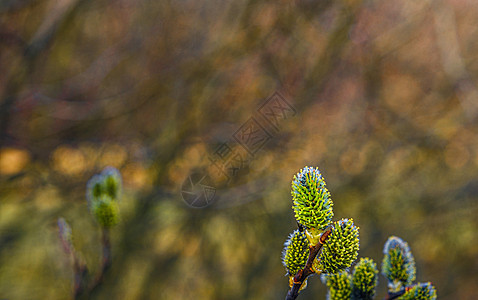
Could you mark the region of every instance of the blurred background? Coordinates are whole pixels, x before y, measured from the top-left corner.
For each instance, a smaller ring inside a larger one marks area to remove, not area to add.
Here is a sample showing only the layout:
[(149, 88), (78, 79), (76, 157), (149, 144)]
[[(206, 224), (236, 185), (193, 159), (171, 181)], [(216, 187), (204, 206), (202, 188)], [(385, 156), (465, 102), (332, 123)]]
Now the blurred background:
[[(360, 257), (372, 257), (380, 266), (383, 245), (390, 234), (400, 236), (410, 244), (417, 263), (417, 281), (433, 281), (440, 299), (474, 299), (478, 291), (478, 87), (478, 2), (471, 0), (419, 0), (255, 1), (49, 0), (1, 0), (0, 5), (0, 293), (2, 299), (71, 299), (73, 269), (58, 240), (57, 218), (64, 217), (72, 227), (75, 246), (93, 273), (100, 267), (100, 230), (88, 210), (84, 192), (88, 179), (108, 165), (120, 169), (124, 183), (120, 223), (112, 230), (113, 264), (101, 286), (88, 298), (137, 299), (284, 299), (289, 285), (280, 259), (284, 241), (297, 226), (291, 208), (290, 185), (293, 175), (306, 165), (320, 167), (334, 201), (335, 218), (352, 217), (360, 228)], [(315, 276), (299, 299), (325, 299), (326, 288)], [(380, 275), (377, 300), (386, 295), (386, 279)]]

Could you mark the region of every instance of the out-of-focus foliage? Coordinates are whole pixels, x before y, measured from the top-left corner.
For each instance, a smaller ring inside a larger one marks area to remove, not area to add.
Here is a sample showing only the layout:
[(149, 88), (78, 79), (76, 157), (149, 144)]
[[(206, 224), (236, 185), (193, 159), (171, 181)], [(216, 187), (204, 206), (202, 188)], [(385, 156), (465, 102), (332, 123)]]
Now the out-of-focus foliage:
[[(62, 215), (72, 228), (73, 244), (91, 267), (100, 257), (99, 231), (85, 204), (84, 186), (90, 177), (107, 166), (117, 167), (123, 176), (124, 188), (120, 219), (111, 232), (113, 265), (93, 297), (121, 299), (280, 299), (288, 292), (278, 252), (291, 228), (296, 225), (290, 207), (290, 177), (303, 165), (320, 166), (333, 193), (335, 215), (353, 216), (360, 231), (360, 255), (380, 261), (383, 241), (392, 234), (405, 238), (412, 246), (420, 277), (431, 281), (443, 299), (474, 299), (478, 277), (478, 203), (478, 109), (476, 79), (478, 72), (478, 4), (472, 0), (409, 1), (405, 0), (265, 1), (29, 0), (0, 1), (0, 299), (65, 299), (71, 295), (71, 271), (62, 249), (55, 220)], [(245, 162), (234, 178), (216, 189), (219, 196), (211, 206), (201, 209), (190, 208), (181, 198), (180, 189), (192, 170), (215, 167), (217, 148), (226, 142), (235, 143), (234, 134), (252, 117), (271, 133), (268, 142)], [(258, 110), (275, 91), (281, 91), (297, 113), (272, 126)], [(325, 297), (324, 285), (312, 284), (300, 296), (303, 300)], [(381, 299), (386, 292), (382, 284), (375, 295)]]

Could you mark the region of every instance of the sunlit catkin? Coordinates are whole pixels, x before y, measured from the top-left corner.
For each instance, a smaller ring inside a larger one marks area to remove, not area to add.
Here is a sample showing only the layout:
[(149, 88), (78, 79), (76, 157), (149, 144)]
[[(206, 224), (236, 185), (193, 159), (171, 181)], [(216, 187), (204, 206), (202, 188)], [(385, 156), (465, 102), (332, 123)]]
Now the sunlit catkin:
[(295, 213), (296, 220), (302, 225), (309, 229), (313, 228), (319, 230), (323, 230), (330, 224), (334, 214), (332, 209), (333, 203), (330, 197), (330, 193), (326, 187), (325, 181), (318, 168), (306, 167), (294, 176), (292, 183), (292, 188), (291, 192), (293, 203), (292, 207)]
[(352, 219), (342, 219), (342, 220), (334, 222), (331, 233), (327, 240), (323, 246), (322, 251), (318, 259), (316, 266), (320, 271), (327, 273), (335, 273), (343, 270), (351, 266), (351, 265), (356, 259), (358, 255), (359, 245), (359, 229), (354, 224)]

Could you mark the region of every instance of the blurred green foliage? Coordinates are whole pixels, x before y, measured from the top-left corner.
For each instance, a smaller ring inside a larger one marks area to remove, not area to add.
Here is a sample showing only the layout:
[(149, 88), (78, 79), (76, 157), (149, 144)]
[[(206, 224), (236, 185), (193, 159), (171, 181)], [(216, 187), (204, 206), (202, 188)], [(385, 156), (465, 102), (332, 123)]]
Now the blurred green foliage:
[[(289, 190), (293, 173), (304, 165), (320, 166), (333, 197), (336, 215), (353, 217), (360, 230), (360, 256), (380, 261), (382, 245), (390, 234), (401, 236), (412, 245), (419, 277), (432, 281), (442, 299), (474, 299), (478, 277), (478, 203), (478, 111), (476, 99), (478, 5), (473, 0), (408, 1), (360, 0), (322, 1), (252, 1), (12, 0), (0, 3), (0, 299), (70, 299), (72, 272), (59, 240), (56, 220), (62, 215), (71, 226), (74, 245), (89, 266), (96, 266), (100, 257), (100, 233), (88, 210), (85, 194), (86, 181), (108, 164), (119, 169), (124, 179), (124, 192), (119, 223), (111, 232), (113, 265), (93, 297), (120, 299), (283, 299), (288, 287), (278, 252), (294, 223)], [(267, 127), (274, 136), (255, 154), (232, 182), (217, 187), (219, 196), (211, 206), (201, 209), (190, 208), (181, 198), (179, 189), (193, 169), (210, 166), (209, 157), (251, 117), (259, 118), (257, 110), (274, 91), (280, 91), (298, 113), (282, 122), (279, 130)], [(325, 286), (312, 283), (301, 295), (301, 299), (325, 298)], [(377, 298), (386, 294), (384, 285), (379, 285)]]

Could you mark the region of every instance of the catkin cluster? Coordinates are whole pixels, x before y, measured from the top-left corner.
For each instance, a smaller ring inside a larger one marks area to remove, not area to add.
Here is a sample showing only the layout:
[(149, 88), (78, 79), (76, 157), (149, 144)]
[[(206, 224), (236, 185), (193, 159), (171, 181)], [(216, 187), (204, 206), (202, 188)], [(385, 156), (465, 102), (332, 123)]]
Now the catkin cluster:
[[(291, 185), (292, 207), (299, 228), (291, 233), (284, 245), (282, 261), (286, 269), (290, 287), (304, 289), (307, 285), (307, 277), (311, 274), (322, 274), (321, 279), (328, 288), (327, 299), (332, 300), (369, 300), (374, 299), (378, 280), (378, 271), (376, 263), (371, 258), (361, 258), (355, 265), (351, 274), (349, 269), (357, 258), (359, 249), (359, 229), (351, 218), (346, 218), (333, 222), (333, 202), (321, 172), (316, 168), (306, 166), (295, 175)], [(394, 299), (405, 300), (436, 300), (436, 291), (432, 283), (421, 283), (413, 284), (416, 277), (415, 261), (408, 244), (398, 237), (392, 236), (386, 242), (383, 250), (382, 273), (387, 279), (389, 296)]]
[(291, 184), (292, 208), (300, 228), (292, 233), (284, 244), (283, 257), (283, 263), (290, 278), (289, 282), (292, 286), (292, 279), (299, 271), (305, 267), (309, 256), (310, 248), (316, 246), (324, 231), (330, 229), (331, 231), (319, 254), (314, 260), (312, 265), (314, 272), (318, 274), (323, 273), (331, 274), (344, 270), (349, 267), (357, 257), (359, 248), (359, 236), (358, 227), (354, 225), (353, 219), (343, 219), (333, 222), (333, 202), (321, 172), (316, 168), (306, 166), (295, 175)]

